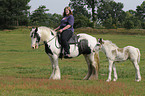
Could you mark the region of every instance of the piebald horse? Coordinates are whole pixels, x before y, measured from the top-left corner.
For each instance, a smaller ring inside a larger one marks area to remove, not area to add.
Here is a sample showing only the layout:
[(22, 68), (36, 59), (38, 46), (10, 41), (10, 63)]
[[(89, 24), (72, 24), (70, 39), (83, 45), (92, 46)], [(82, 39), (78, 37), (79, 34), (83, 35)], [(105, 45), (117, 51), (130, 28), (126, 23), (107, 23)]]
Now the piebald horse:
[(111, 77), (112, 67), (113, 67), (114, 74), (114, 78), (113, 81), (116, 81), (118, 79), (116, 70), (115, 63), (113, 62), (118, 62), (127, 60), (128, 59), (133, 63), (136, 71), (136, 77), (135, 81), (139, 82), (140, 80), (141, 82), (141, 78), (140, 71), (138, 63), (140, 62), (140, 53), (139, 49), (132, 46), (127, 46), (123, 48), (118, 48), (115, 44), (108, 40), (103, 40), (101, 37), (99, 40), (98, 38), (98, 43), (96, 45), (94, 49), (98, 52), (100, 50), (104, 52), (109, 62), (109, 75), (107, 80), (106, 80), (107, 82), (111, 81)]
[[(40, 44), (40, 42), (43, 42), (45, 46), (45, 51), (46, 53), (49, 57), (51, 61), (52, 67), (52, 73), (50, 77), (50, 79), (54, 79), (56, 80), (61, 79), (61, 74), (58, 62), (59, 56), (61, 52), (61, 44), (59, 44), (57, 33), (53, 30), (47, 27), (35, 27), (37, 28), (32, 28), (32, 31), (30, 32), (31, 40), (31, 47), (34, 49), (38, 48)], [(82, 54), (83, 54), (87, 63), (88, 67), (88, 72), (86, 76), (84, 78), (85, 80), (92, 79), (98, 79), (98, 75), (99, 61), (99, 54), (93, 50), (97, 42), (96, 38), (86, 34), (82, 33), (81, 34), (77, 34), (78, 39), (78, 43), (76, 44), (70, 44), (70, 56), (73, 57), (71, 58), (76, 57)]]

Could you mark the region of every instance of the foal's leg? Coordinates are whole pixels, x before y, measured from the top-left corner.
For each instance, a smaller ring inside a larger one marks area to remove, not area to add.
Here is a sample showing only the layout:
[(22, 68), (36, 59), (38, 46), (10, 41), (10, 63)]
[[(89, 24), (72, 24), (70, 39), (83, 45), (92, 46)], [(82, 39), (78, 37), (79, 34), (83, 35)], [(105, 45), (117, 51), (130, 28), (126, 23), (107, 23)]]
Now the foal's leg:
[(86, 80), (88, 80), (91, 75), (92, 71), (90, 61), (88, 55), (85, 54), (84, 56), (88, 66), (88, 71), (87, 75), (83, 78)]
[(140, 80), (141, 82), (141, 78), (139, 66), (137, 62), (137, 60), (133, 62), (135, 69), (136, 73), (136, 77), (135, 81), (139, 82)]
[(116, 70), (115, 63), (113, 63), (113, 65), (114, 77), (113, 81), (116, 81), (118, 79)]
[(107, 82), (111, 81), (111, 77), (112, 69), (113, 61), (109, 60), (109, 73), (107, 81), (106, 79)]
[(50, 56), (50, 58), (52, 65), (52, 73), (50, 77), (50, 79), (57, 79), (55, 80), (60, 79), (61, 79), (60, 68), (59, 70), (58, 61), (58, 56), (54, 54), (55, 55)]

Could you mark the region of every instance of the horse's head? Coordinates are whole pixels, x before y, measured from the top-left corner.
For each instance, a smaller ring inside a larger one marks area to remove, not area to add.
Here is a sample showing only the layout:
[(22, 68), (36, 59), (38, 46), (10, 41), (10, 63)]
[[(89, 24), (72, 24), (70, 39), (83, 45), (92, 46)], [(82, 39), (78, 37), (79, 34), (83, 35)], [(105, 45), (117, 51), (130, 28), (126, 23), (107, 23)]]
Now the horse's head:
[(97, 43), (95, 47), (95, 50), (98, 51), (101, 49), (103, 44), (104, 44), (104, 40), (101, 38), (99, 38)]
[(38, 33), (38, 27), (34, 28), (33, 27), (31, 33), (30, 31), (31, 42), (31, 46), (34, 50), (35, 48), (38, 49), (38, 47), (40, 40), (40, 35)]

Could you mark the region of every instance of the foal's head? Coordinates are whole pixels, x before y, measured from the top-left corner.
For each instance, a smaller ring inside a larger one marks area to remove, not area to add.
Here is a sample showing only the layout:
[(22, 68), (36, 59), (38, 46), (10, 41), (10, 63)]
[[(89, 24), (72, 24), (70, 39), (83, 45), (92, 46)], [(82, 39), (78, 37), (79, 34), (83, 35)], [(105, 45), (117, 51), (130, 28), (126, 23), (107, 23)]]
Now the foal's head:
[(102, 44), (104, 44), (104, 40), (101, 38), (99, 38), (97, 43), (95, 47), (95, 50), (98, 51), (102, 48)]
[(106, 47), (108, 50), (119, 48), (116, 46), (117, 45), (108, 40), (104, 40), (101, 38), (99, 38), (97, 43), (95, 47), (95, 50), (98, 51), (105, 48), (106, 51)]
[(31, 41), (31, 45), (32, 49), (33, 49), (37, 48), (38, 50), (38, 46), (40, 41), (40, 37), (38, 33), (37, 34), (38, 30), (38, 27), (34, 28), (32, 28), (32, 31), (30, 33)]

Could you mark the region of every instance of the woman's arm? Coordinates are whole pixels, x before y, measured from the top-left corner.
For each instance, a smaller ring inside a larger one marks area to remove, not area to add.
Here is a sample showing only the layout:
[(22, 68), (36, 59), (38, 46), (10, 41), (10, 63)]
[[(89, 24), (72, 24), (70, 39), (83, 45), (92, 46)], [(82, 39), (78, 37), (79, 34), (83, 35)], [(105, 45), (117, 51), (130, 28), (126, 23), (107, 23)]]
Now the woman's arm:
[(60, 27), (59, 25), (55, 30), (54, 28), (54, 31), (58, 30)]
[(64, 27), (64, 28), (59, 30), (59, 32), (63, 32), (61, 31), (68, 29), (72, 26), (73, 26), (74, 22), (74, 18), (73, 15), (70, 15), (68, 19), (68, 25)]
[(71, 26), (72, 25), (68, 25), (66, 26), (62, 29), (59, 30), (60, 34), (63, 30), (69, 29)]

